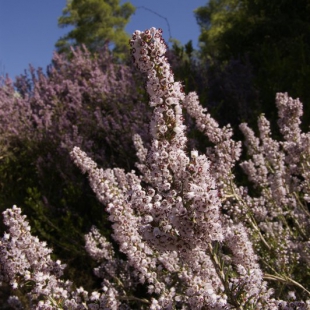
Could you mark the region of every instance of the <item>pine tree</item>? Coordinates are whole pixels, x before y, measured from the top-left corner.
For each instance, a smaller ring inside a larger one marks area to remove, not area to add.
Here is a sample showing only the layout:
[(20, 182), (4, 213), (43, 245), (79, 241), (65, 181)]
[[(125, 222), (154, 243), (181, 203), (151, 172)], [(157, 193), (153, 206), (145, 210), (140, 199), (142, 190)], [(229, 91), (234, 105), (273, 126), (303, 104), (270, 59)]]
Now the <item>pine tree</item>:
[(107, 45), (112, 48), (115, 55), (122, 59), (128, 54), (128, 43), (129, 37), (124, 29), (135, 9), (131, 3), (127, 2), (121, 5), (119, 0), (68, 0), (66, 6), (63, 11), (63, 15), (58, 20), (58, 25), (63, 28), (69, 26), (74, 27), (66, 35), (57, 41), (56, 46), (59, 52), (65, 52), (69, 50), (70, 46), (75, 46), (83, 44), (91, 51), (95, 51)]

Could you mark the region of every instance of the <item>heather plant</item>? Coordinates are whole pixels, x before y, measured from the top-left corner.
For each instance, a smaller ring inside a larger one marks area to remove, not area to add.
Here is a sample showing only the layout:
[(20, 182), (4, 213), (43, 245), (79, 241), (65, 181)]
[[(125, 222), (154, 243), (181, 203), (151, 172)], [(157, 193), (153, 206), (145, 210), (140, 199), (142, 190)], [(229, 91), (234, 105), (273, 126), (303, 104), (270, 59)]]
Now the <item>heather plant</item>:
[(93, 156), (104, 165), (120, 166), (128, 169), (132, 168), (134, 160), (132, 142), (132, 132), (138, 132), (146, 137), (148, 118), (147, 108), (142, 102), (142, 93), (139, 89), (138, 76), (134, 77), (131, 69), (124, 65), (113, 64), (113, 60), (108, 51), (93, 56), (84, 47), (72, 51), (73, 57), (69, 60), (63, 55), (54, 54), (53, 62), (46, 75), (39, 69), (30, 68), (29, 74), (18, 77), (14, 85), (8, 78), (0, 89), (1, 115), (1, 157), (8, 160), (16, 157), (29, 159), (38, 177), (39, 185), (46, 186), (50, 181), (51, 175), (57, 174), (62, 179), (71, 182), (72, 165), (68, 153), (76, 145), (80, 146)]
[(43, 140), (42, 135), (47, 135), (46, 131), (54, 127), (53, 132), (49, 133), (51, 140), (56, 142), (61, 149), (68, 150), (77, 144), (83, 146), (104, 162), (108, 162), (112, 165), (119, 165), (128, 169), (132, 166), (133, 159), (129, 159), (131, 135), (133, 131), (144, 134), (147, 124), (147, 112), (142, 102), (141, 90), (139, 93), (138, 75), (133, 76), (133, 72), (128, 66), (115, 64), (108, 50), (104, 49), (99, 53), (92, 56), (84, 46), (73, 50), (70, 59), (63, 55), (55, 53), (52, 64), (48, 69), (47, 75), (43, 74), (41, 70), (30, 69), (30, 79), (26, 76), (18, 77), (15, 85), (17, 90), (30, 106), (31, 116), (27, 118), (31, 128), (36, 129), (35, 133), (41, 136), (37, 140)]
[[(107, 226), (105, 217), (101, 211), (101, 206), (96, 200), (90, 188), (70, 159), (69, 153), (76, 144), (84, 149), (104, 166), (119, 166), (129, 169), (134, 167), (134, 148), (132, 144), (132, 133), (138, 132), (147, 139), (148, 108), (143, 102), (143, 88), (139, 86), (141, 79), (130, 67), (114, 63), (109, 51), (105, 50), (92, 56), (84, 47), (73, 49), (71, 58), (55, 53), (52, 64), (45, 75), (41, 69), (30, 68), (29, 72), (17, 78), (15, 84), (7, 78), (0, 89), (0, 136), (1, 154), (0, 159), (1, 207), (15, 204), (24, 205), (24, 211), (29, 217), (34, 232), (52, 244), (58, 256), (72, 262), (69, 270), (75, 274), (89, 264), (83, 255), (84, 234), (94, 223), (101, 227)], [(88, 208), (84, 210), (87, 202)]]
[[(289, 99), (286, 94), (278, 94), (279, 126), (284, 138), (283, 143), (272, 139), (267, 120), (262, 116), (259, 121), (260, 141), (244, 123), (241, 128), (245, 134), (250, 158), (241, 165), (254, 185), (248, 188), (239, 186), (234, 173), (235, 166), (241, 155), (241, 143), (232, 139), (232, 130), (229, 125), (221, 128), (199, 103), (198, 96), (194, 93), (184, 94), (182, 84), (175, 81), (172, 71), (165, 55), (166, 46), (159, 29), (152, 28), (143, 32), (136, 31), (130, 41), (132, 57), (136, 67), (147, 75), (147, 88), (152, 115), (150, 126), (151, 144), (147, 146), (140, 135), (135, 134), (133, 138), (138, 160), (136, 166), (139, 172), (133, 170), (127, 173), (121, 168), (102, 169), (81, 147), (74, 147), (71, 157), (83, 173), (87, 173), (91, 187), (107, 211), (112, 227), (111, 238), (105, 237), (94, 225), (85, 237), (87, 253), (100, 265), (93, 271), (102, 281), (101, 287), (91, 293), (59, 278), (63, 269), (62, 262), (49, 260), (50, 249), (30, 235), (30, 227), (18, 208), (8, 209), (4, 214), (5, 224), (9, 227), (1, 241), (1, 260), (0, 279), (11, 284), (14, 289), (25, 290), (32, 309), (267, 309), (306, 309), (310, 305), (308, 286), (309, 213), (307, 203), (309, 199), (307, 174), (308, 134), (302, 134), (298, 126), (301, 109), (300, 101)], [(188, 149), (183, 109), (196, 120), (197, 127), (212, 144), (204, 154)], [(13, 293), (9, 301), (16, 310), (22, 301)], [(33, 248), (28, 252), (29, 240), (33, 240)], [(17, 255), (22, 257), (19, 265)]]
[(276, 100), (279, 116), (278, 125), (285, 141), (277, 141), (271, 137), (270, 124), (263, 115), (258, 119), (259, 138), (255, 137), (254, 131), (244, 123), (239, 126), (245, 136), (245, 145), (248, 151), (249, 158), (240, 164), (249, 179), (248, 187), (238, 185), (236, 181), (233, 167), (240, 154), (240, 145), (234, 143), (231, 139), (232, 133), (225, 139), (216, 137), (222, 130), (217, 128), (217, 124), (199, 107), (197, 98), (191, 101), (190, 107), (185, 101), (186, 110), (197, 120), (197, 127), (216, 144), (214, 148), (208, 148), (207, 152), (212, 163), (213, 174), (219, 187), (222, 200), (223, 213), (228, 214), (233, 221), (242, 222), (246, 227), (259, 262), (264, 274), (264, 278), (274, 290), (274, 296), (292, 301), (298, 299), (309, 301), (309, 217), (307, 181), (308, 141), (309, 133), (302, 133), (299, 127), (302, 113), (302, 105), (299, 100), (294, 100), (286, 94), (278, 93)]
[(238, 208), (235, 208), (235, 203), (230, 204), (228, 208), (237, 217), (241, 217), (245, 214), (249, 214), (259, 234), (253, 231), (252, 236), (254, 245), (260, 258), (261, 263), (266, 273), (266, 278), (272, 281), (277, 295), (282, 296), (292, 290), (294, 298), (309, 298), (310, 276), (309, 264), (310, 252), (309, 242), (310, 230), (309, 195), (309, 133), (303, 133), (300, 128), (301, 123), (300, 119), (303, 113), (302, 104), (298, 99), (294, 100), (285, 93), (277, 93), (276, 102), (279, 117), (278, 122), (279, 130), (283, 137), (282, 141), (273, 140), (269, 121), (263, 115), (258, 119), (259, 137), (255, 136), (254, 132), (244, 123), (239, 126), (245, 136), (245, 142), (248, 151), (249, 159), (240, 164), (253, 186), (251, 195), (243, 190), (232, 190), (232, 194), (238, 202)]

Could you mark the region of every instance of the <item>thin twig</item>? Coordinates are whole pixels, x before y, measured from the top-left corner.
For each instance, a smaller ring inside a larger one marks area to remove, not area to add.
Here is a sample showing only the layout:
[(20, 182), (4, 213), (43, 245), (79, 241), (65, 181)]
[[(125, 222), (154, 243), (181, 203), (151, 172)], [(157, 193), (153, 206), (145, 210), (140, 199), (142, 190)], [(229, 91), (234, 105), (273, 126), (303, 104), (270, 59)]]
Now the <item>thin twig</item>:
[(167, 18), (161, 15), (153, 10), (143, 6), (139, 6), (135, 8), (138, 9), (143, 9), (152, 13), (165, 20), (167, 24), (169, 35), (169, 40), (172, 39), (171, 30), (169, 22)]

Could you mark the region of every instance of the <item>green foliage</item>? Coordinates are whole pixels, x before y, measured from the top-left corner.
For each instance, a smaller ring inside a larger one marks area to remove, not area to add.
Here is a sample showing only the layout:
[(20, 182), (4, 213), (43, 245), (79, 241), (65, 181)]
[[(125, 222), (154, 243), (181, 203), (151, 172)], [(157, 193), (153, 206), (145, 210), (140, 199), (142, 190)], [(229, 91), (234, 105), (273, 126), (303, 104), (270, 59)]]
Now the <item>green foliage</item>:
[[(310, 81), (310, 3), (305, 0), (298, 1), (290, 0), (277, 1), (257, 0), (253, 1), (245, 0), (212, 0), (207, 5), (196, 10), (197, 21), (201, 28), (201, 58), (218, 61), (223, 67), (233, 59), (238, 59), (245, 64), (248, 60), (253, 68), (253, 85), (259, 92), (260, 102), (263, 103), (259, 112), (265, 112), (267, 116), (274, 124), (277, 116), (276, 110), (273, 108), (274, 94), (278, 92), (287, 92), (294, 97), (298, 96), (305, 104), (305, 110), (304, 123), (306, 128), (310, 123), (310, 111), (309, 107), (310, 99), (308, 88)], [(248, 109), (252, 109), (250, 101)]]
[(84, 44), (91, 52), (99, 49), (106, 45), (113, 46), (114, 55), (120, 58), (124, 58), (128, 53), (128, 43), (129, 37), (124, 29), (129, 20), (130, 16), (134, 13), (135, 9), (129, 2), (127, 2), (120, 6), (119, 0), (68, 0), (67, 5), (63, 10), (63, 14), (58, 21), (58, 25), (61, 27), (73, 26), (73, 29), (66, 35), (58, 40), (56, 46), (60, 52), (68, 51), (71, 45), (74, 46)]
[(193, 48), (191, 40), (183, 46), (176, 40), (172, 40), (173, 43), (172, 48), (168, 53), (169, 60), (172, 64), (176, 78), (182, 81), (185, 92), (193, 91), (197, 88), (195, 74), (195, 69), (193, 61), (195, 56), (195, 52)]
[(219, 50), (218, 45), (222, 43), (218, 41), (220, 36), (233, 26), (233, 23), (238, 17), (240, 2), (239, 0), (210, 0), (206, 6), (196, 9), (195, 12), (198, 24), (201, 28), (200, 42), (202, 42), (202, 46), (204, 57), (213, 56), (217, 55)]

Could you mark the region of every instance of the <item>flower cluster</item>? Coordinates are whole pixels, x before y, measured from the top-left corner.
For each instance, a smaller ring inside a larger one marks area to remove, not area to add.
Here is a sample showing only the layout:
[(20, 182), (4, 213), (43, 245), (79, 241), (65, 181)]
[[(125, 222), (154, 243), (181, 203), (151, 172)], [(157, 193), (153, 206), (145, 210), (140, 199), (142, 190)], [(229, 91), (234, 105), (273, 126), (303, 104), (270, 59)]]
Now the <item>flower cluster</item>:
[[(108, 51), (104, 50), (94, 58), (85, 47), (72, 49), (72, 55), (70, 59), (65, 55), (55, 53), (46, 75), (41, 68), (36, 70), (32, 67), (23, 75), (17, 77), (15, 84), (8, 78), (4, 81), (4, 85), (0, 89), (0, 142), (2, 147), (11, 151), (17, 144), (28, 145), (32, 148), (38, 147), (37, 158), (33, 158), (33, 163), (44, 178), (44, 168), (50, 166), (63, 172), (71, 163), (68, 154), (74, 146), (80, 146), (98, 160), (103, 160), (122, 167), (131, 168), (133, 160), (128, 155), (135, 152), (132, 146), (132, 134), (138, 132), (146, 138), (147, 126), (149, 122), (147, 107), (142, 101), (142, 97), (137, 90), (138, 84), (132, 69), (125, 65), (115, 64)], [(62, 167), (61, 165), (62, 160), (52, 160), (56, 157), (53, 152), (67, 161)], [(119, 161), (121, 157), (115, 154), (127, 154), (127, 160)]]
[[(50, 256), (52, 251), (47, 247), (45, 242), (40, 242), (37, 237), (32, 236), (30, 232), (30, 226), (26, 220), (26, 216), (21, 216), (21, 210), (15, 206), (3, 213), (4, 217), (4, 222), (9, 228), (0, 241), (0, 283), (7, 282), (12, 286), (13, 291), (20, 292), (27, 297), (31, 309), (49, 310), (64, 309), (89, 309), (93, 310), (98, 309), (119, 309), (121, 302), (117, 301), (119, 293), (110, 283), (108, 279), (104, 279), (102, 285), (101, 292), (97, 291), (89, 293), (81, 287), (75, 290), (71, 282), (61, 280), (65, 266), (58, 259), (55, 263)], [(111, 249), (102, 238), (96, 238), (98, 234), (95, 227), (90, 234), (86, 236), (86, 248), (95, 259), (107, 259), (111, 258)], [(7, 300), (12, 308), (17, 309), (22, 309), (22, 302), (17, 295), (13, 295)], [(102, 272), (97, 271), (95, 274), (102, 278)], [(104, 248), (99, 251), (99, 246)], [(109, 270), (110, 275), (113, 270)]]
[[(59, 280), (65, 266), (58, 261), (54, 262), (50, 256), (52, 251), (46, 247), (46, 242), (40, 242), (37, 238), (32, 236), (30, 232), (30, 227), (24, 216), (21, 215), (21, 210), (15, 206), (3, 213), (4, 219), (4, 224), (10, 228), (4, 235), (0, 242), (0, 282), (9, 282), (13, 289), (23, 288), (27, 291), (27, 295), (31, 297), (31, 305), (39, 305), (42, 309), (46, 309), (44, 306), (52, 305), (53, 299), (68, 299), (68, 294), (67, 290), (70, 286), (70, 283)], [(18, 305), (18, 297), (11, 298), (10, 303), (14, 305)], [(49, 296), (46, 300), (42, 301), (40, 296)]]
[[(73, 290), (69, 284), (58, 279), (61, 274), (45, 266), (54, 266), (49, 257), (45, 258), (43, 267), (28, 265), (15, 269), (16, 254), (23, 246), (26, 239), (31, 237), (28, 226), (17, 208), (6, 211), (6, 223), (11, 231), (15, 229), (22, 238), (18, 244), (12, 233), (5, 234), (1, 242), (3, 253), (1, 275), (3, 281), (9, 281), (13, 286), (25, 284), (25, 274), (47, 273), (46, 288), (38, 297), (32, 289), (29, 294), (33, 309), (48, 304), (71, 309), (235, 309), (306, 310), (306, 302), (297, 302), (296, 298), (307, 300), (309, 292), (299, 281), (306, 278), (302, 271), (295, 271), (301, 262), (309, 265), (309, 213), (307, 203), (310, 199), (309, 186), (309, 134), (302, 134), (299, 128), (301, 105), (298, 100), (292, 100), (285, 94), (279, 94), (277, 98), (280, 130), (284, 137), (283, 143), (272, 139), (268, 121), (262, 116), (259, 121), (260, 140), (246, 124), (241, 125), (251, 159), (243, 162), (242, 166), (253, 183), (253, 188), (238, 186), (233, 169), (241, 153), (241, 144), (233, 140), (230, 125), (220, 129), (218, 123), (200, 106), (196, 93), (184, 94), (181, 83), (175, 81), (173, 73), (165, 56), (166, 46), (160, 29), (152, 28), (143, 32), (135, 31), (130, 42), (132, 57), (137, 68), (147, 75), (147, 88), (153, 113), (150, 124), (151, 144), (146, 147), (141, 136), (137, 134), (133, 137), (138, 159), (136, 166), (139, 172), (126, 172), (119, 168), (100, 169), (96, 162), (78, 147), (74, 147), (71, 156), (76, 165), (88, 176), (90, 184), (98, 199), (105, 207), (112, 225), (111, 241), (105, 238), (95, 226), (85, 237), (87, 253), (100, 264), (93, 272), (102, 279), (101, 289), (88, 294), (83, 288)], [(204, 154), (188, 149), (183, 112), (184, 108), (197, 122), (197, 126), (214, 145)], [(32, 249), (34, 262), (47, 255)], [(287, 284), (288, 288), (269, 284), (274, 281)], [(281, 291), (287, 292), (287, 301), (282, 301)], [(55, 292), (49, 289), (49, 281), (53, 281)]]
[(310, 230), (310, 216), (308, 204), (309, 190), (309, 167), (310, 159), (309, 155), (310, 138), (309, 133), (302, 133), (299, 126), (302, 113), (302, 105), (298, 99), (294, 100), (284, 93), (278, 93), (276, 99), (279, 117), (278, 123), (280, 131), (283, 137), (283, 141), (278, 141), (273, 138), (268, 120), (263, 115), (258, 119), (259, 139), (246, 124), (241, 124), (240, 128), (245, 136), (249, 159), (241, 163), (241, 166), (254, 186), (251, 193), (245, 191), (240, 188), (235, 190), (233, 195), (236, 202), (228, 201), (230, 212), (237, 217), (241, 214), (249, 214), (248, 223), (251, 223), (253, 242), (261, 261), (265, 267), (266, 274), (273, 274), (266, 276), (275, 281), (281, 279), (284, 283), (299, 287), (300, 291), (300, 296), (309, 295), (309, 290), (300, 284), (296, 283), (297, 278), (300, 283), (309, 283), (309, 273), (300, 269), (300, 264), (308, 266), (310, 262), (309, 234)]
[[(74, 146), (79, 146), (105, 167), (115, 166), (130, 169), (134, 167), (135, 151), (132, 141), (132, 135), (138, 132), (147, 142), (150, 113), (147, 102), (143, 103), (144, 92), (142, 78), (134, 68), (123, 64), (116, 63), (108, 50), (102, 50), (94, 56), (84, 47), (72, 49), (70, 56), (55, 53), (46, 74), (42, 69), (30, 68), (25, 74), (17, 77), (14, 84), (8, 77), (0, 87), (0, 211), (13, 204), (23, 207), (24, 213), (31, 216), (32, 227), (39, 237), (43, 237), (54, 249), (56, 255), (62, 260), (75, 261), (70, 267), (70, 272), (79, 275), (73, 271), (83, 269), (87, 264), (80, 249), (83, 248), (85, 228), (93, 225), (104, 226), (105, 215), (100, 213), (101, 209), (85, 180), (70, 158), (70, 152)], [(91, 273), (85, 282), (89, 283), (93, 282)], [(83, 207), (88, 203), (88, 211)], [(97, 221), (92, 221), (95, 213)], [(90, 202), (89, 195), (93, 196)]]
[[(138, 68), (148, 75), (147, 88), (153, 113), (150, 128), (152, 142), (149, 151), (144, 147), (141, 138), (136, 134), (134, 141), (139, 159), (138, 168), (142, 176), (137, 176), (134, 172), (126, 173), (119, 169), (102, 170), (83, 152), (78, 148), (73, 148), (72, 157), (81, 170), (88, 173), (91, 186), (99, 199), (106, 206), (113, 224), (113, 238), (119, 245), (120, 251), (126, 254), (130, 266), (134, 268), (141, 283), (147, 285), (149, 294), (154, 294), (151, 303), (151, 309), (174, 308), (181, 304), (187, 309), (209, 307), (220, 308), (250, 304), (258, 306), (267, 303), (268, 292), (262, 280), (262, 274), (244, 228), (240, 223), (236, 225), (222, 214), (219, 189), (211, 172), (215, 171), (207, 157), (192, 149), (188, 157), (182, 108), (191, 106), (193, 113), (201, 114), (194, 94), (186, 97), (179, 82), (175, 82), (170, 66), (164, 55), (166, 47), (161, 35), (161, 30), (152, 28), (143, 32), (136, 31), (130, 43), (134, 62)], [(235, 144), (231, 143), (231, 130), (227, 128), (214, 133), (214, 142), (218, 142), (218, 149), (214, 154), (221, 166), (221, 171), (231, 170), (231, 160), (222, 156), (220, 148), (228, 153)], [(232, 260), (226, 263), (222, 252), (223, 244), (233, 253)], [(231, 274), (231, 278), (227, 280), (227, 274)], [(216, 128), (215, 122), (210, 122)]]

